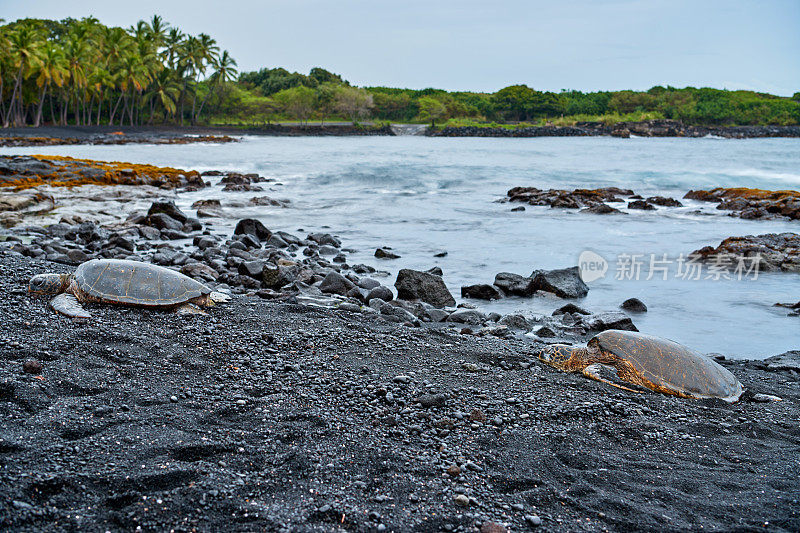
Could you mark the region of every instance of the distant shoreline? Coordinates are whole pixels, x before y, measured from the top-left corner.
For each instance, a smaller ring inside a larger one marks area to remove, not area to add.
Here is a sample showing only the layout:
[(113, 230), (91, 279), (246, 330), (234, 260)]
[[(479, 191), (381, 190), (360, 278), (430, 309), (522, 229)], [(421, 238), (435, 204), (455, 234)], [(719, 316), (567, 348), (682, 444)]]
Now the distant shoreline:
[[(82, 144), (121, 144), (136, 143), (181, 144), (189, 142), (229, 142), (231, 136), (250, 135), (297, 137), (312, 136), (403, 136), (408, 126), (401, 125), (373, 124), (357, 125), (338, 123), (323, 124), (274, 124), (257, 127), (211, 126), (51, 126), (11, 128), (0, 130), (0, 146), (40, 146)], [(411, 129), (417, 136), (442, 137), (485, 137), (508, 138), (611, 136), (620, 138), (637, 137), (677, 137), (700, 138), (710, 136), (734, 139), (757, 138), (800, 138), (800, 126), (694, 126), (668, 120), (654, 120), (641, 122), (622, 122), (611, 124), (596, 122), (584, 122), (569, 126), (536, 126), (524, 127), (502, 126), (447, 126), (433, 129), (414, 124)]]

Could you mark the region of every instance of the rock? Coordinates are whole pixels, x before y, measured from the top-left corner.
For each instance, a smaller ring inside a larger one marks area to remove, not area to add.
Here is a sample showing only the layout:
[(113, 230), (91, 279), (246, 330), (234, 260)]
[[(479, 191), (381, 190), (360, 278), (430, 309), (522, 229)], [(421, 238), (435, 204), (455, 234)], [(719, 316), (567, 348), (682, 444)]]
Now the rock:
[(23, 372), (30, 374), (41, 374), (43, 367), (42, 363), (36, 360), (26, 360), (23, 364)]
[(540, 517), (536, 515), (526, 515), (525, 517), (525, 521), (532, 527), (540, 527), (542, 522)]
[(352, 282), (337, 272), (329, 272), (320, 285), (319, 288), (323, 293), (338, 294), (344, 296), (355, 286)]
[(623, 309), (628, 311), (640, 313), (647, 312), (647, 308), (645, 304), (640, 300), (636, 298), (629, 298), (623, 302), (620, 306)]
[(248, 202), (250, 205), (259, 206), (267, 206), (288, 207), (291, 201), (287, 200), (281, 200), (272, 198), (268, 196), (252, 197)]
[(658, 196), (646, 198), (646, 200), (648, 203), (660, 206), (673, 207), (682, 207), (683, 205), (681, 202), (675, 199), (666, 197)]
[(486, 321), (486, 316), (479, 311), (472, 309), (460, 309), (450, 314), (447, 320), (453, 322), (474, 325), (479, 325)]
[(365, 299), (368, 304), (372, 299), (378, 298), (386, 302), (393, 300), (394, 296), (392, 292), (387, 286), (380, 285), (370, 290)]
[(717, 263), (727, 268), (728, 276), (737, 276), (736, 271), (741, 262), (742, 276), (748, 275), (747, 271), (756, 264), (758, 272), (771, 271), (800, 272), (800, 234), (787, 232), (779, 234), (765, 234), (756, 236), (730, 237), (722, 241), (720, 245), (715, 248), (708, 246), (693, 252), (689, 255), (706, 262)]
[(595, 206), (582, 209), (581, 208), (581, 212), (596, 214), (622, 214), (622, 212), (615, 208), (603, 203), (600, 204)]
[(508, 529), (502, 524), (497, 522), (487, 521), (481, 525), (480, 533), (508, 533)]
[(503, 294), (495, 285), (481, 284), (466, 286), (461, 287), (461, 296), (467, 298), (472, 298), (486, 300), (494, 300), (503, 298)]
[(454, 496), (454, 501), (457, 506), (464, 507), (468, 507), (470, 504), (470, 498), (463, 494), (458, 494)]
[(586, 315), (591, 315), (592, 313), (587, 310), (576, 305), (572, 303), (568, 303), (553, 312), (553, 316), (566, 313)]
[(441, 251), (434, 254), (434, 257), (438, 258), (442, 258), (447, 256), (449, 252), (445, 251)]
[(635, 200), (628, 203), (628, 209), (647, 210), (656, 210), (656, 207), (646, 201), (642, 200)]
[(617, 330), (638, 331), (630, 318), (622, 312), (605, 312), (583, 317), (580, 322), (586, 329), (594, 332), (598, 332), (613, 329)]
[(272, 236), (272, 232), (268, 229), (258, 220), (250, 218), (251, 219), (243, 219), (238, 222), (234, 230), (234, 235), (249, 235), (255, 237), (260, 242), (265, 242)]
[(750, 399), (752, 402), (761, 403), (767, 403), (772, 402), (783, 401), (783, 398), (773, 395), (766, 394), (760, 393), (756, 393), (751, 396)]
[(330, 234), (326, 233), (312, 233), (314, 234), (309, 234), (308, 238), (313, 241), (320, 245), (329, 245), (337, 248), (341, 248), (341, 241), (337, 238)]
[(538, 337), (543, 338), (551, 338), (556, 336), (555, 331), (551, 328), (547, 326), (542, 326), (534, 332)]
[(197, 278), (209, 281), (216, 281), (220, 275), (218, 271), (202, 263), (190, 263), (181, 267), (180, 272), (190, 277), (197, 279)]
[(359, 279), (357, 283), (356, 283), (359, 287), (364, 289), (371, 290), (382, 285), (380, 282), (372, 278), (366, 277), (362, 277), (364, 278)]
[(503, 316), (499, 321), (499, 324), (507, 326), (512, 329), (519, 330), (524, 332), (528, 332), (532, 330), (532, 326), (528, 321), (523, 315), (513, 314)]
[(183, 223), (171, 217), (164, 213), (155, 213), (155, 214), (148, 216), (148, 224), (160, 230), (166, 229), (176, 231), (181, 231), (183, 228)]
[(427, 273), (435, 275), (441, 277), (443, 276), (443, 272), (441, 268), (437, 266), (436, 266), (426, 271)]
[(266, 242), (266, 246), (271, 247), (282, 248), (286, 248), (290, 245), (286, 241), (277, 234), (273, 234)]
[(513, 208), (509, 211), (514, 212), (521, 212), (526, 210), (527, 209), (523, 206), (518, 206)]
[(764, 364), (768, 370), (794, 371), (795, 372), (800, 373), (800, 350), (791, 350), (779, 355), (770, 357), (764, 360)]
[(455, 305), (455, 300), (450, 293), (441, 277), (425, 272), (418, 271), (410, 269), (401, 269), (398, 274), (395, 284), (397, 291), (397, 298), (407, 300), (420, 300), (438, 308)]
[(583, 281), (580, 276), (578, 266), (574, 267), (547, 271), (534, 271), (531, 276), (536, 289), (553, 293), (562, 298), (581, 298), (587, 295), (589, 288)]
[(258, 279), (262, 278), (265, 262), (260, 260), (255, 260), (251, 261), (245, 261), (239, 264), (238, 269), (239, 274), (247, 276)]
[(527, 277), (512, 273), (504, 272), (496, 274), (494, 285), (498, 287), (507, 294), (526, 297), (532, 296), (536, 291), (536, 287), (533, 278)]
[(683, 198), (718, 203), (717, 209), (731, 210), (733, 215), (737, 215), (743, 218), (751, 219), (756, 218), (772, 218), (785, 217), (795, 220), (800, 219), (800, 191), (790, 190), (775, 191), (738, 187), (740, 188), (718, 188), (707, 191), (701, 190), (688, 192)]
[(447, 397), (444, 393), (438, 393), (436, 394), (424, 394), (418, 397), (416, 400), (418, 402), (425, 408), (437, 407), (444, 407), (446, 403)]
[(152, 203), (146, 216), (151, 217), (155, 214), (161, 213), (166, 215), (173, 219), (185, 224), (189, 217), (178, 208), (174, 202), (174, 201), (161, 200)]
[(375, 252), (374, 257), (382, 259), (396, 259), (402, 257), (385, 248), (378, 248)]

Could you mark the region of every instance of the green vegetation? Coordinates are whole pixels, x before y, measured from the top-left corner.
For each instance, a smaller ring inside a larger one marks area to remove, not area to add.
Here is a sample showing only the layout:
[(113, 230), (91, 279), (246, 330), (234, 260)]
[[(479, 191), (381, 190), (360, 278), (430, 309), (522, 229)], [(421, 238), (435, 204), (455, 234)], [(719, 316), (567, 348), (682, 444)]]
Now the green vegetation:
[(235, 60), (208, 35), (187, 36), (155, 15), (149, 22), (141, 21), (127, 29), (105, 26), (92, 18), (61, 20), (23, 19), (0, 27), (0, 121), (3, 125), (78, 124), (216, 123), (250, 125), (264, 125), (279, 121), (345, 121), (414, 122), (455, 125), (518, 127), (549, 124), (568, 125), (583, 121), (618, 122), (668, 118), (696, 125), (800, 125), (800, 91), (789, 98), (748, 91), (731, 91), (706, 88), (655, 87), (643, 92), (626, 90), (586, 93), (578, 91), (545, 92), (523, 85), (507, 86), (494, 93), (452, 92), (431, 88), (422, 90), (382, 87), (355, 87), (339, 75), (318, 67), (305, 74), (275, 68), (237, 74)]

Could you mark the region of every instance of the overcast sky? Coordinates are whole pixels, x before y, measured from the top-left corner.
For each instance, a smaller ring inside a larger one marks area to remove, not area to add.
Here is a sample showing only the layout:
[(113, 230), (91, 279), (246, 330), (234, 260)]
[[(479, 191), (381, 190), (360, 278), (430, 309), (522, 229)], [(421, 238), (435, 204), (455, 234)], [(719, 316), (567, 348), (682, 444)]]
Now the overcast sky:
[(760, 90), (789, 96), (800, 89), (800, 0), (457, 0), (173, 0), (0, 0), (0, 16), (8, 21), (26, 17), (54, 18), (94, 16), (107, 25), (129, 26), (156, 13), (187, 33), (209, 33), (238, 60), (240, 71), (279, 66), (306, 73), (316, 65), (338, 73), (357, 85), (384, 85), (417, 88), (434, 87), (452, 90), (494, 91), (510, 84), (521, 83), (544, 90), (646, 89), (654, 85), (693, 86)]

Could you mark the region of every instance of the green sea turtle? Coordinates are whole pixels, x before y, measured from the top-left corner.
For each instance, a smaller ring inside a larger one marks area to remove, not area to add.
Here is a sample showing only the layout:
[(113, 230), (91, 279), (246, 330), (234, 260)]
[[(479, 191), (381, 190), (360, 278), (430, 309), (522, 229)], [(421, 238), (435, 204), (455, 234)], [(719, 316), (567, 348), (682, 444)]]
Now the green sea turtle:
[(73, 274), (42, 274), (34, 276), (29, 282), (29, 293), (56, 296), (50, 303), (51, 309), (73, 318), (91, 318), (90, 314), (82, 307), (81, 303), (92, 302), (134, 306), (165, 308), (175, 308), (183, 312), (203, 313), (199, 308), (209, 306), (229, 300), (226, 295), (214, 292), (205, 285), (176, 271), (152, 264), (128, 260), (106, 259), (94, 259), (79, 265)]
[(730, 402), (736, 402), (745, 390), (733, 374), (708, 357), (673, 341), (636, 332), (608, 330), (598, 334), (589, 341), (586, 347), (575, 347), (557, 344), (546, 347), (539, 354), (539, 359), (546, 364), (567, 372), (579, 372), (588, 377), (629, 391), (640, 392), (612, 382), (600, 376), (602, 367), (610, 367), (616, 370), (617, 377), (622, 381), (656, 391), (685, 398), (718, 398)]

